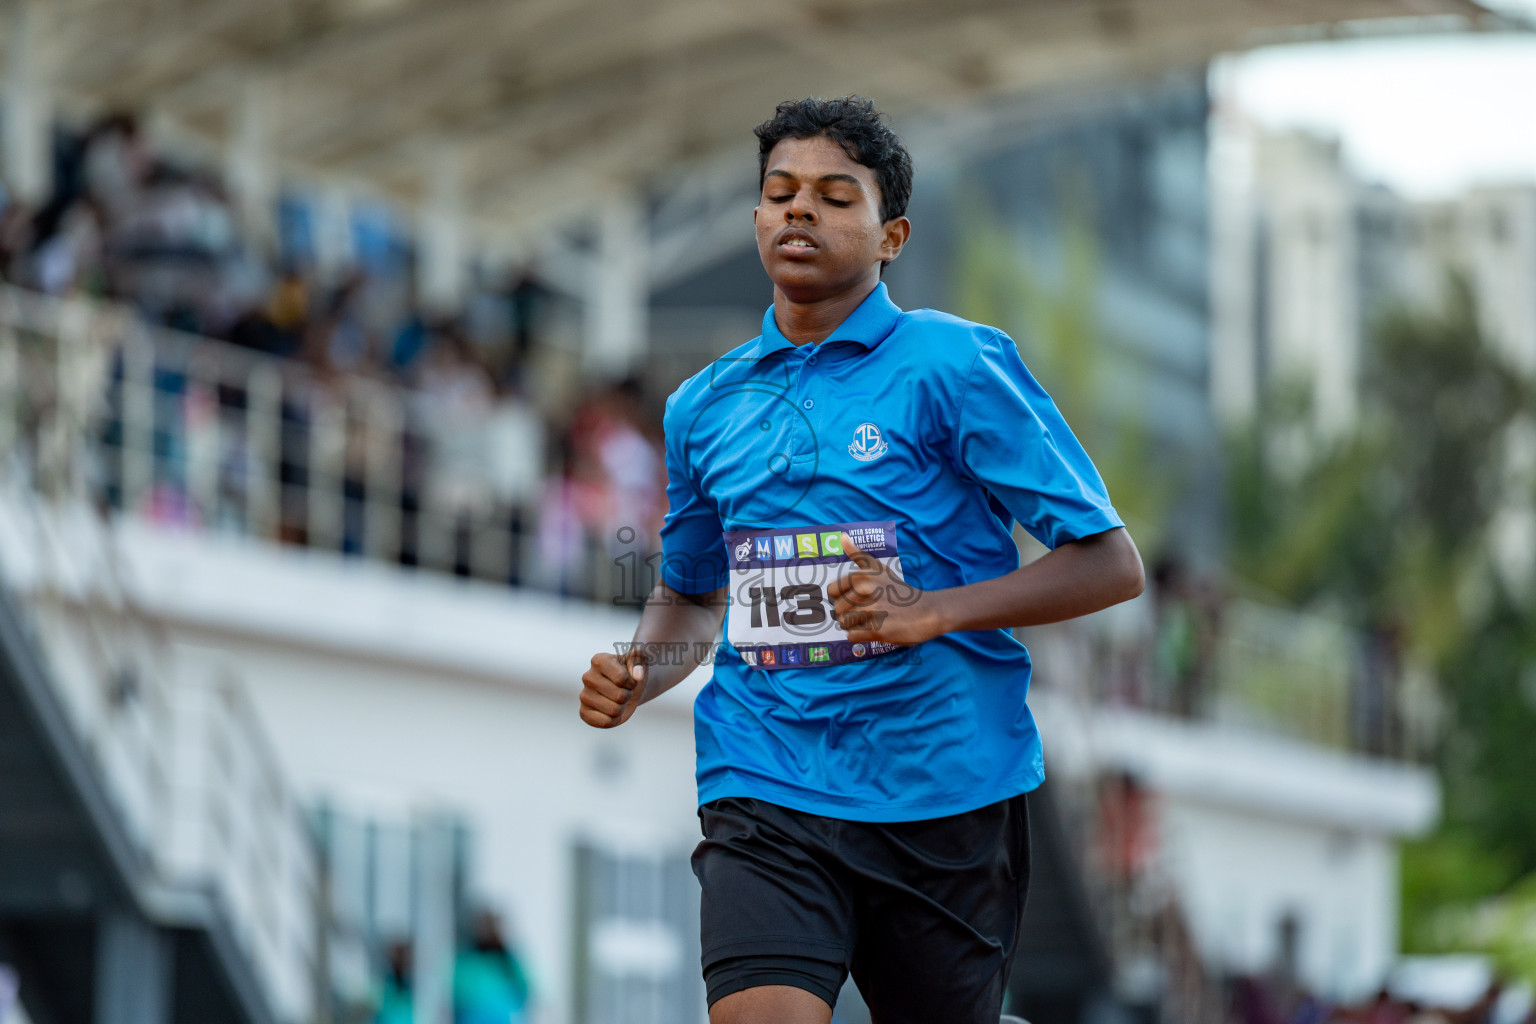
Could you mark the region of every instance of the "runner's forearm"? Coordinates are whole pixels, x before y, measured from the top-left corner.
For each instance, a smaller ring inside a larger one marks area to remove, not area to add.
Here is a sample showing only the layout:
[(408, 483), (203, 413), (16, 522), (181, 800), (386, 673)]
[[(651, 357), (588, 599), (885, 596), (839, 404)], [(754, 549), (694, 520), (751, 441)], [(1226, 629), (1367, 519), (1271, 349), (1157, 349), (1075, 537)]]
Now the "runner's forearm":
[(698, 595), (684, 595), (659, 581), (647, 600), (634, 637), (635, 648), (647, 659), (646, 682), (642, 703), (655, 698), (683, 680), (708, 657), (712, 657), (726, 610), (726, 589)]
[(956, 588), (927, 592), (918, 600), (936, 620), (937, 632), (1013, 628), (1061, 621), (1095, 612), (1139, 595), (1144, 587), (1144, 572), (1138, 551), (1125, 528), (1118, 528), (1062, 545), (1037, 560), (1003, 576)]

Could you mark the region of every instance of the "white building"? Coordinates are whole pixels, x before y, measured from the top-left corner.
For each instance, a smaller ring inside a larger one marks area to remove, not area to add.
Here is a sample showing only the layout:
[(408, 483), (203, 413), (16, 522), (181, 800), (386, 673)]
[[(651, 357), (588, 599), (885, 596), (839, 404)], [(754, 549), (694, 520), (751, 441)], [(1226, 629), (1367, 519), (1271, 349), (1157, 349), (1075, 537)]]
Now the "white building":
[[(690, 703), (703, 673), (646, 707), (619, 731), (593, 731), (576, 717), (578, 681), (590, 655), (630, 636), (635, 614), (239, 539), (171, 532), (121, 520), (93, 546), (89, 516), (69, 516), (57, 538), (70, 549), (115, 548), (125, 593), (166, 643), (177, 686), (212, 679), (243, 694), (278, 767), (304, 807), (326, 807), (397, 841), (331, 849), (335, 912), (342, 924), (364, 904), (376, 930), (421, 941), (433, 892), (423, 835), (446, 817), (467, 829), (470, 849), (461, 888), (476, 902), (500, 913), (526, 956), (544, 1023), (602, 1021), (604, 1001), (652, 1007), (633, 1020), (669, 1022), (687, 1005), (703, 1013), (697, 965), (695, 891), (685, 860), (697, 840)], [(1302, 981), (1337, 999), (1359, 998), (1379, 984), (1397, 953), (1397, 840), (1430, 828), (1438, 811), (1434, 777), (1424, 769), (1345, 755), (1216, 723), (1195, 723), (1084, 704), (1085, 683), (1044, 644), (1033, 703), (1042, 725), (1053, 775), (1068, 785), (1118, 771), (1133, 774), (1151, 795), (1159, 852), (1153, 872), (1181, 908), (1208, 971), (1258, 973), (1274, 963), (1281, 921), (1295, 922)], [(10, 579), (48, 622), (67, 622), (89, 614), (88, 558), (65, 565), (19, 553), (27, 511), (12, 504), (0, 524)]]
[(1278, 386), (1300, 386), (1311, 398), (1314, 424), (1325, 436), (1350, 427), (1358, 405), (1362, 348), (1376, 317), (1394, 304), (1432, 310), (1442, 305), (1450, 274), (1464, 274), (1476, 298), (1480, 325), (1515, 367), (1536, 373), (1536, 183), (1478, 187), (1452, 199), (1416, 203), (1358, 178), (1347, 164), (1338, 142), (1299, 131), (1269, 132), (1244, 120), (1238, 111), (1219, 109), (1212, 126), (1213, 268), (1212, 396), (1216, 409), (1229, 423), (1251, 416), (1263, 391)]
[(1307, 989), (1334, 1000), (1358, 1000), (1376, 990), (1397, 958), (1399, 889), (1397, 842), (1430, 829), (1438, 816), (1438, 789), (1432, 774), (1423, 769), (1342, 754), (1293, 740), (1261, 736), (1233, 727), (1104, 708), (1076, 720), (1068, 703), (1049, 693), (1031, 700), (1045, 730), (1052, 763), (1071, 773), (1085, 753), (1095, 772), (1128, 772), (1150, 793), (1156, 860), (1153, 875), (1177, 902), (1207, 968), (1221, 974), (1262, 974), (1280, 961), (1283, 930), (1293, 930), (1298, 976)]

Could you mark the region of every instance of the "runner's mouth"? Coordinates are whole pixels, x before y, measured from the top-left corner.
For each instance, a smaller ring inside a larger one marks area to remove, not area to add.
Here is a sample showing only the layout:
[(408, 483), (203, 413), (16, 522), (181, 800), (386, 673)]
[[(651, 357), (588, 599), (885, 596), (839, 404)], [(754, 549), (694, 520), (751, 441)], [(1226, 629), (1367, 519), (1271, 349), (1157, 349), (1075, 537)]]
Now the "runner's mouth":
[(796, 256), (807, 255), (819, 251), (819, 247), (814, 239), (808, 235), (797, 231), (787, 231), (782, 233), (776, 241), (776, 247), (781, 254)]

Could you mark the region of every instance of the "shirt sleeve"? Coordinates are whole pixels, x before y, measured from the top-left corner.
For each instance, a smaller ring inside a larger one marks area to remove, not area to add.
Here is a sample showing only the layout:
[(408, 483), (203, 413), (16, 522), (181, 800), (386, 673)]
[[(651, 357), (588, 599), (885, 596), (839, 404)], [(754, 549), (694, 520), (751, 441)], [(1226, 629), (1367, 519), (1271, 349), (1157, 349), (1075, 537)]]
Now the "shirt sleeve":
[(985, 345), (973, 363), (962, 397), (955, 440), (959, 468), (995, 496), (1029, 533), (1049, 548), (1124, 525), (1112, 506), (1099, 473), (1051, 399), (1025, 366), (1014, 342), (1000, 331)]
[(673, 420), (673, 401), (669, 401), (665, 425), (665, 444), (668, 508), (661, 531), (662, 549), (661, 578), (673, 590), (686, 594), (708, 593), (725, 586), (728, 580), (722, 525), (715, 505), (704, 496), (696, 485), (684, 456), (684, 433)]

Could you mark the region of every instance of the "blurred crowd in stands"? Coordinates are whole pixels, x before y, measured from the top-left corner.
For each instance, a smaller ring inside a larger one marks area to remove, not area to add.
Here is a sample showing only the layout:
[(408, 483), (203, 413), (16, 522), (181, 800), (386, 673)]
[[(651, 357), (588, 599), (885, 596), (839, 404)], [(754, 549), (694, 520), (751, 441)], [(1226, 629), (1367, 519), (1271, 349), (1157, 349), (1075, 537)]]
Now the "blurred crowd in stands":
[[(248, 534), (581, 597), (638, 603), (649, 587), (666, 498), (657, 403), (639, 379), (583, 380), (577, 352), (553, 340), (577, 307), (542, 285), (526, 265), (475, 274), (459, 309), (434, 310), (418, 298), (411, 230), (385, 207), (353, 198), (336, 210), (317, 194), (282, 193), (270, 218), (253, 218), (209, 169), (159, 154), (134, 117), (117, 113), (78, 133), (58, 132), (53, 194), (35, 207), (0, 196), (0, 275), (16, 286), (56, 296), (83, 295), (109, 300), (157, 330), (152, 366), (109, 365), (94, 411), (95, 486), (100, 503), (166, 524)], [(1092, 641), (1099, 700), (1203, 719), (1231, 706), (1234, 695), (1291, 733), (1376, 754), (1400, 753), (1408, 743), (1396, 718), (1396, 662), (1389, 642), (1357, 654), (1349, 637), (1323, 638), (1321, 653), (1307, 662), (1291, 640), (1307, 624), (1252, 604), (1236, 605), (1219, 577), (1167, 555), (1154, 562), (1152, 600), (1098, 621), (1109, 642)], [(1320, 681), (1303, 700), (1288, 683), (1275, 693), (1233, 694), (1234, 664), (1248, 682), (1301, 677)], [(278, 367), (261, 395), (251, 366)]]
[(1295, 981), (1294, 966), (1286, 962), (1284, 950), (1274, 969), (1263, 975), (1240, 977), (1233, 982), (1230, 1020), (1235, 1024), (1534, 1024), (1536, 1017), (1528, 986), (1511, 988), (1495, 974), (1482, 992), (1469, 1003), (1457, 1006), (1437, 1005), (1434, 1001), (1412, 997), (1385, 986), (1370, 998), (1357, 1004), (1335, 1004), (1311, 994)]
[[(533, 993), (522, 961), (503, 936), (500, 921), (494, 913), (481, 912), (474, 921), (473, 932), (457, 951), (452, 968), (451, 995), (453, 1024), (525, 1024)], [(371, 1018), (371, 1024), (411, 1024), (415, 1019), (412, 952), (409, 943), (396, 942), (387, 951), (387, 967)]]
[[(383, 208), (343, 215), (345, 263), (320, 259), (318, 204), (290, 195), (279, 198), (268, 238), (244, 225), (238, 204), (217, 173), (160, 154), (134, 116), (114, 113), (80, 133), (56, 133), (53, 195), (35, 207), (0, 196), (0, 276), (10, 283), (56, 296), (84, 294), (125, 304), (149, 324), (212, 339), (283, 362), (286, 381), (282, 403), (283, 429), (304, 428), (313, 418), (308, 392), (363, 382), (380, 383), (406, 396), (396, 455), (403, 470), (399, 502), (407, 523), (427, 510), (453, 521), (495, 523), (528, 538), (511, 566), (492, 575), (567, 592), (590, 592), (588, 559), (628, 528), (618, 546), (644, 554), (652, 550), (665, 499), (659, 421), (639, 381), (589, 381), (554, 389), (539, 374), (536, 359), (554, 296), (525, 268), (505, 272), (495, 284), (476, 283), (458, 310), (429, 309), (417, 298), (410, 231), (390, 221)], [(215, 512), (189, 501), (178, 441), (159, 438), (154, 492), (136, 511), (157, 518), (217, 527)], [(180, 370), (156, 366), (157, 387), (171, 392), (181, 419), (196, 419), (195, 394), (180, 381)], [(296, 509), (306, 502), (284, 495), (280, 539), (311, 544), (314, 531)], [(304, 483), (306, 466), (285, 438), (283, 483)], [(243, 407), (244, 393), (221, 385), (215, 398), (224, 412)], [(394, 554), (409, 565), (420, 557), (408, 535)], [(451, 566), (466, 575), (474, 568), (461, 555)], [(156, 422), (157, 433), (175, 435), (180, 428)], [(364, 486), (349, 477), (349, 501)], [(361, 543), (354, 535), (342, 549), (356, 551)]]

